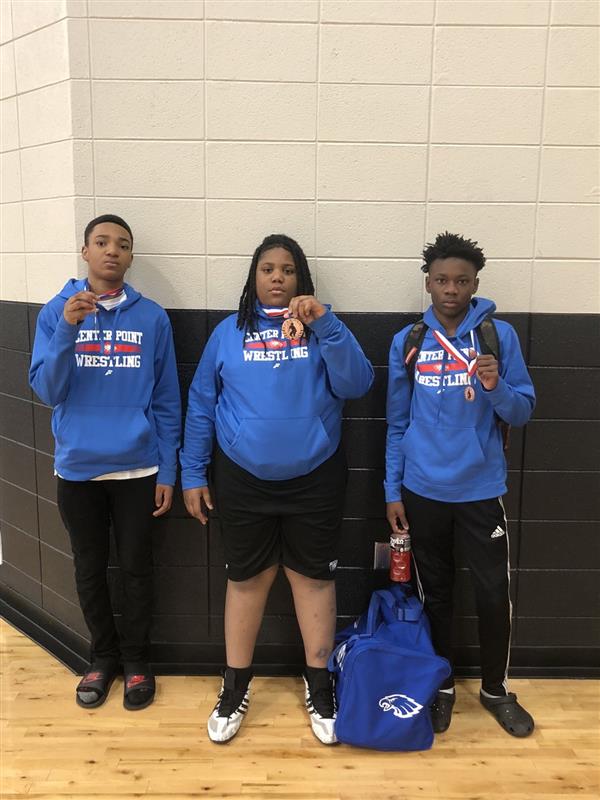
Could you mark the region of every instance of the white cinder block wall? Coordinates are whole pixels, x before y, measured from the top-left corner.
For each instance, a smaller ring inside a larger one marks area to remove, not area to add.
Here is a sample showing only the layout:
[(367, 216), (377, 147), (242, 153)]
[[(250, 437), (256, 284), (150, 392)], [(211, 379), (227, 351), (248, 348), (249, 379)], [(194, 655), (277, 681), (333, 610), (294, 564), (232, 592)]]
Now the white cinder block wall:
[(131, 281), (149, 295), (171, 308), (234, 308), (253, 248), (268, 233), (281, 230), (299, 239), (310, 259), (320, 297), (342, 311), (416, 311), (425, 305), (418, 257), (424, 242), (445, 228), (479, 239), (489, 257), (480, 288), (505, 311), (599, 312), (599, 4), (594, 0), (1, 0), (2, 299), (44, 303), (82, 265), (77, 256), (83, 227), (93, 215), (111, 211), (123, 215), (135, 229), (136, 255)]

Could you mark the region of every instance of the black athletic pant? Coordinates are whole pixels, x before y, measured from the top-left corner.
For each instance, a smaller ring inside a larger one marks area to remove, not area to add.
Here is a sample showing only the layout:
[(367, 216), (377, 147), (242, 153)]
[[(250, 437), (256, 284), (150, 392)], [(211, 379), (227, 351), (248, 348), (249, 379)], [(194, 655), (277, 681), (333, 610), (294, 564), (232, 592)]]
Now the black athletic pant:
[[(460, 503), (441, 502), (422, 497), (402, 487), (402, 496), (410, 529), (413, 551), (424, 596), (424, 604), (431, 624), (432, 640), (437, 653), (448, 659), (453, 666), (452, 625), (455, 569), (454, 558), (454, 538), (461, 539), (474, 585), (479, 623), (480, 653), (483, 690), (494, 695), (505, 695), (507, 691), (505, 685), (510, 645), (511, 609), (509, 590), (509, 557), (507, 528), (504, 510), (500, 498)], [(442, 688), (450, 688), (454, 683), (452, 675)]]
[[(69, 532), (74, 559), (76, 584), (82, 611), (91, 635), (91, 662), (96, 664), (122, 662), (147, 662), (149, 658), (149, 634), (151, 622), (153, 589), (152, 576), (152, 532), (156, 475), (135, 479), (96, 481), (70, 481), (58, 478), (58, 506), (65, 526)], [(114, 530), (123, 587), (120, 638), (115, 625), (109, 592), (107, 577), (109, 554), (109, 534), (111, 522)]]

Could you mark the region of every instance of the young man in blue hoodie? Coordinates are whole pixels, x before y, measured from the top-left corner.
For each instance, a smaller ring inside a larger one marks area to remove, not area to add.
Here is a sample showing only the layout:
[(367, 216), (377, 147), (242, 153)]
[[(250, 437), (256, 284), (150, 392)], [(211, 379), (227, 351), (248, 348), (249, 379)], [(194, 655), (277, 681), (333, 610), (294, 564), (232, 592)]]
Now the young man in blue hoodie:
[(205, 506), (213, 508), (206, 472), (211, 461), (228, 575), (225, 610), (226, 668), (217, 704), (208, 721), (208, 735), (213, 742), (228, 742), (238, 731), (248, 707), (254, 648), (269, 592), (281, 563), (289, 581), (305, 649), (305, 699), (313, 733), (323, 744), (334, 744), (335, 698), (327, 661), (333, 646), (336, 616), (335, 575), (346, 480), (345, 457), (340, 447), (343, 401), (365, 394), (372, 384), (373, 370), (353, 335), (336, 316), (313, 296), (314, 289), (305, 255), (295, 241), (281, 234), (267, 237), (254, 253), (238, 312), (224, 319), (211, 334), (191, 385), (181, 460), (185, 504), (190, 514), (206, 525)]
[[(391, 346), (387, 402), (386, 495), (388, 521), (394, 533), (409, 532), (436, 651), (452, 663), (452, 603), (455, 572), (453, 550), (455, 537), (463, 543), (475, 588), (479, 625), (482, 681), (480, 700), (509, 734), (527, 737), (534, 729), (533, 719), (507, 688), (511, 622), (511, 606), (509, 590), (509, 548), (506, 519), (502, 499), (507, 489), (502, 424), (522, 426), (530, 419), (536, 399), (514, 329), (506, 322), (495, 320), (499, 354), (486, 353), (480, 326), (496, 308), (491, 301), (473, 296), (478, 288), (478, 275), (486, 260), (476, 242), (445, 232), (423, 251), (426, 289), (433, 301), (424, 315), (425, 333), (420, 347), (406, 348), (411, 324), (396, 335)], [(439, 733), (449, 728), (455, 697), (453, 676), (441, 688), (431, 708), (434, 730)]]
[[(128, 223), (115, 215), (102, 215), (86, 225), (82, 255), (89, 268), (86, 280), (69, 280), (59, 294), (43, 307), (38, 317), (30, 373), (30, 384), (42, 401), (53, 407), (52, 428), (55, 439), (55, 468), (59, 510), (72, 542), (77, 589), (84, 618), (91, 634), (91, 665), (76, 688), (76, 703), (85, 708), (95, 708), (104, 703), (113, 680), (122, 669), (124, 673), (124, 706), (131, 711), (143, 708), (152, 703), (156, 685), (148, 663), (152, 606), (152, 521), (170, 510), (175, 479), (181, 420), (180, 398), (171, 327), (165, 311), (123, 281), (132, 261), (133, 236)], [(114, 530), (123, 585), (120, 632), (115, 627), (107, 579), (110, 525)]]

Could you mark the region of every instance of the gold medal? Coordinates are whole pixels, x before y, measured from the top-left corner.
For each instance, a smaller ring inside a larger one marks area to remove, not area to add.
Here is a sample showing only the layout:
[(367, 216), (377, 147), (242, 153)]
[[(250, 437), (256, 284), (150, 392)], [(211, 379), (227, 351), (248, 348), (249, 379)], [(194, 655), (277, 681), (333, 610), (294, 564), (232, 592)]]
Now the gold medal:
[(284, 338), (291, 340), (298, 340), (302, 338), (304, 334), (304, 327), (300, 320), (293, 318), (287, 318), (282, 325), (282, 334)]
[(465, 400), (469, 402), (473, 402), (475, 399), (475, 391), (473, 387), (474, 386), (468, 385), (465, 387), (464, 394)]

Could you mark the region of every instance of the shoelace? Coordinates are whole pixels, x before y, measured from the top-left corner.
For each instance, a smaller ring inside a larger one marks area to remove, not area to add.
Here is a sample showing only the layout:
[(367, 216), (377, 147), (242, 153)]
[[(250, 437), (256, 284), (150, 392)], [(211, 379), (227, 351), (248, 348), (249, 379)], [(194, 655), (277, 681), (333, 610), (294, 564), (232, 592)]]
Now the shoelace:
[(330, 719), (334, 717), (336, 709), (333, 687), (330, 683), (328, 686), (323, 686), (315, 690), (310, 689), (310, 698), (315, 709), (321, 717)]
[(221, 697), (218, 704), (218, 717), (230, 717), (239, 707), (242, 703), (247, 690), (232, 690), (227, 688), (223, 688)]

